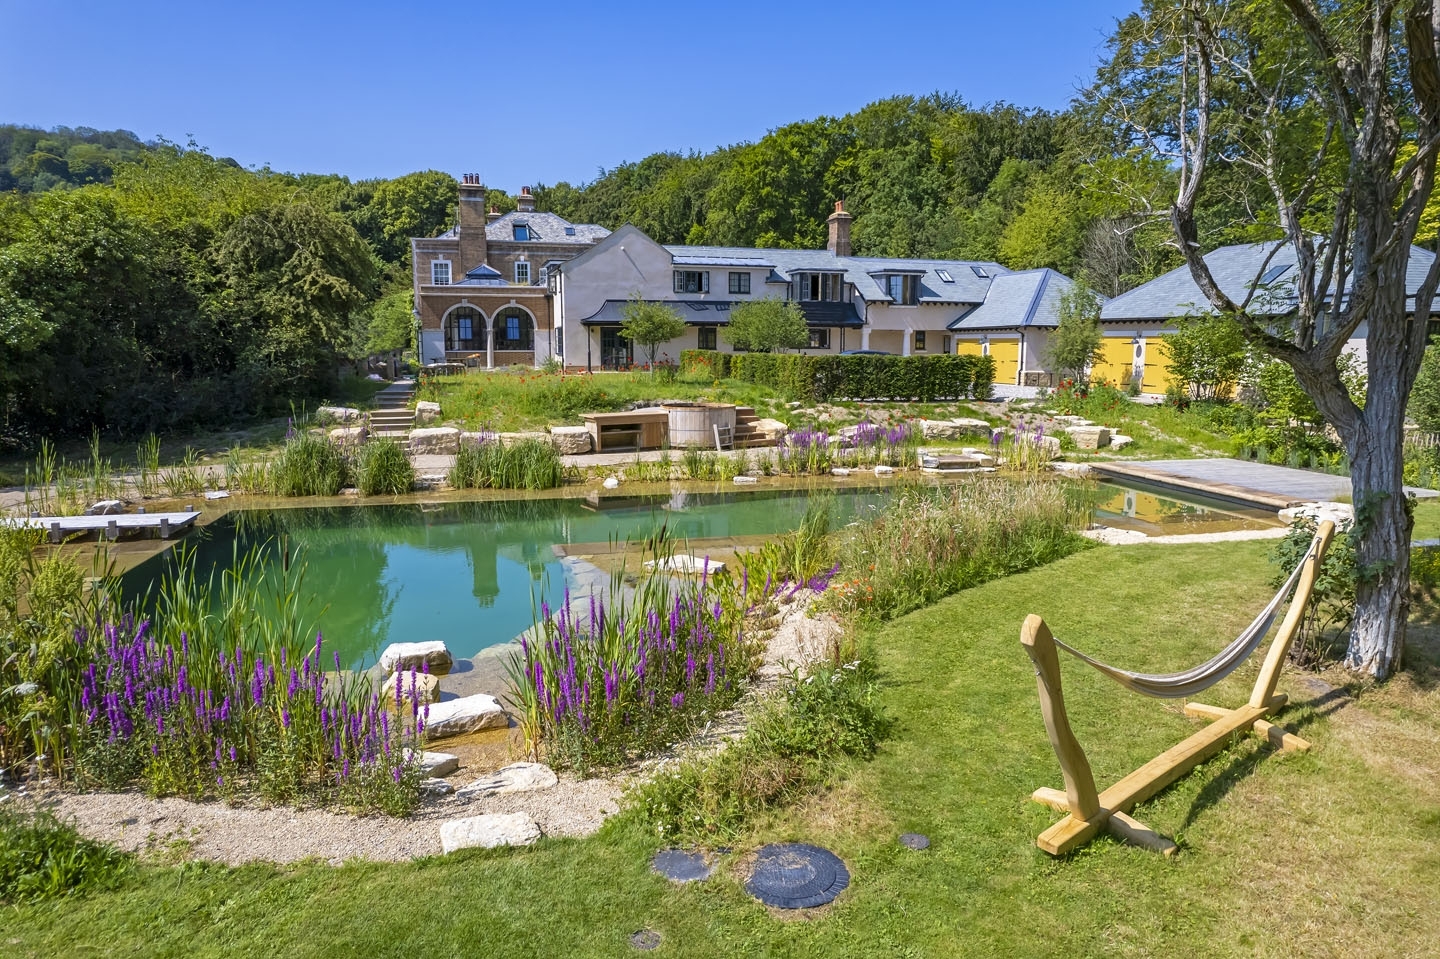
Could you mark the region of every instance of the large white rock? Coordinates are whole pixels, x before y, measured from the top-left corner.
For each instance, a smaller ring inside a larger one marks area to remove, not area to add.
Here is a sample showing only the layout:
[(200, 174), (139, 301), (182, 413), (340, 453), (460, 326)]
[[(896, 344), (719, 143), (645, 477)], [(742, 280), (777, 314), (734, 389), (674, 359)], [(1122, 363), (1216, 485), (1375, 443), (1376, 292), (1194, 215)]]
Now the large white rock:
[(785, 424), (772, 418), (759, 418), (752, 425), (754, 430), (765, 438), (771, 441), (777, 441), (782, 438), (788, 433), (789, 429)]
[(1352, 505), (1344, 503), (1324, 501), (1304, 504), (1300, 506), (1283, 509), (1278, 512), (1279, 519), (1287, 523), (1292, 523), (1301, 518), (1311, 519), (1318, 522), (1329, 520), (1339, 525), (1353, 523), (1354, 515)]
[[(445, 777), (458, 770), (459, 764), (458, 756), (449, 753), (430, 751), (420, 751), (418, 755), (418, 768), (426, 777)], [(415, 751), (407, 748), (404, 751), (404, 758), (408, 762), (415, 758)]]
[(458, 451), (461, 430), (451, 427), (431, 427), (411, 430), (409, 434), (410, 453), (416, 455), (455, 455)]
[(412, 700), (412, 687), (414, 691), (413, 699), (421, 704), (438, 702), (440, 698), (439, 677), (433, 673), (428, 673), (413, 669), (401, 669), (388, 677), (382, 686), (381, 701), (388, 708), (394, 706), (396, 701), (396, 687), (398, 681), (402, 703), (407, 704)]
[(1072, 437), (1078, 449), (1087, 450), (1096, 450), (1110, 446), (1111, 433), (1108, 428), (1096, 426), (1068, 426), (1064, 429)]
[(1118, 452), (1134, 442), (1132, 437), (1120, 434), (1112, 434), (1110, 438), (1110, 448)]
[(122, 514), (124, 510), (124, 502), (120, 500), (103, 500), (95, 503), (90, 506), (83, 512), (87, 516), (110, 515)]
[(513, 446), (523, 442), (530, 441), (551, 442), (550, 434), (532, 431), (523, 432), (502, 432), (497, 435), (504, 446)]
[(759, 480), (756, 476), (742, 474), (734, 476), (732, 482), (737, 485), (751, 485), (758, 484)]
[(360, 425), (364, 423), (367, 415), (357, 408), (338, 406), (321, 406), (316, 409), (315, 420), (317, 424), (324, 425), (333, 423), (343, 425)]
[(425, 708), (425, 735), (430, 738), (441, 738), (489, 728), (502, 728), (508, 726), (509, 717), (496, 698), (486, 694), (478, 694), (430, 705)]
[(356, 446), (364, 444), (368, 438), (368, 429), (364, 426), (335, 427), (329, 431), (329, 438), (332, 443), (341, 446)]
[(454, 663), (453, 657), (444, 642), (439, 640), (413, 643), (392, 643), (383, 650), (378, 661), (382, 671), (385, 675), (402, 670), (421, 670), (423, 666), (428, 666), (428, 672), (442, 675), (449, 672)]
[(563, 455), (589, 454), (592, 449), (592, 438), (587, 428), (583, 426), (553, 426), (549, 428), (550, 440), (556, 451)]
[(530, 816), (524, 813), (506, 814), (491, 814), (452, 820), (441, 825), (440, 832), (443, 852), (447, 854), (461, 849), (472, 848), (493, 848), (503, 846), (530, 845), (542, 835), (539, 827)]
[(990, 433), (990, 425), (982, 420), (970, 418), (955, 418), (946, 420), (920, 420), (921, 435), (928, 439), (960, 439), (973, 436), (989, 437)]
[(422, 423), (431, 423), (438, 422), (441, 416), (441, 408), (439, 403), (430, 401), (417, 401), (415, 411), (416, 422)]
[(550, 788), (558, 784), (558, 778), (550, 767), (541, 763), (521, 762), (504, 767), (489, 775), (460, 788), (456, 793), (457, 798), (470, 799), (507, 793), (523, 792)]
[(605, 479), (601, 485), (606, 489), (615, 489), (619, 487), (620, 483), (618, 477), (612, 476)]

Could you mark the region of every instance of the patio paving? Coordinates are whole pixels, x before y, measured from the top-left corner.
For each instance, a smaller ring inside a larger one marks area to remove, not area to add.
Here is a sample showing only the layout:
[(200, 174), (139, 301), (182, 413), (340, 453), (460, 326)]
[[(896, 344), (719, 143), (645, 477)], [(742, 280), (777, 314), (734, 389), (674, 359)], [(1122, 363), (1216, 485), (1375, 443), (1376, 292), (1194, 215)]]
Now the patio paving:
[[(1309, 502), (1348, 501), (1351, 496), (1351, 483), (1348, 477), (1234, 459), (1209, 459), (1160, 460), (1134, 463), (1093, 463), (1092, 468), (1099, 473), (1119, 479), (1131, 479), (1173, 487), (1261, 506), (1276, 510)], [(1406, 486), (1406, 491), (1420, 498), (1440, 497), (1440, 492)]]

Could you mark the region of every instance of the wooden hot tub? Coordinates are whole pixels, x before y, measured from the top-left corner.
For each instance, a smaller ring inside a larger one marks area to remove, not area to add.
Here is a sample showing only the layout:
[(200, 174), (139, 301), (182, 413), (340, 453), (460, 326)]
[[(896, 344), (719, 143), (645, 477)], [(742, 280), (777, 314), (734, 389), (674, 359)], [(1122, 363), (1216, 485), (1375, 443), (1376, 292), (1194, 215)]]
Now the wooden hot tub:
[(715, 428), (720, 426), (722, 434), (732, 437), (736, 423), (736, 406), (729, 404), (699, 403), (665, 403), (669, 418), (669, 440), (673, 447), (698, 447), (715, 448)]

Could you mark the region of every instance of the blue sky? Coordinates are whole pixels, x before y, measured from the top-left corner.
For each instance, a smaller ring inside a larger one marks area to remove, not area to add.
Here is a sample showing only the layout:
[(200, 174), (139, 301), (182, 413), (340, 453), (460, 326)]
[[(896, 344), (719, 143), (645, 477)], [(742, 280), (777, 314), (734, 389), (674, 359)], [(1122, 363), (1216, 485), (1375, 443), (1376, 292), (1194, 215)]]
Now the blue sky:
[(425, 168), (480, 173), (488, 184), (514, 192), (523, 184), (590, 181), (599, 170), (661, 150), (703, 150), (760, 137), (770, 128), (798, 119), (843, 114), (885, 96), (947, 90), (978, 104), (997, 100), (1060, 109), (1091, 76), (1113, 22), (1137, 5), (1136, 0), (957, 3), (878, 2), (675, 4), (628, 3), (432, 4), (349, 2), (164, 3), (148, 0), (0, 3), (0, 122), (129, 129), (144, 138), (194, 139), (214, 154), (294, 172), (339, 172), (352, 177), (390, 176)]

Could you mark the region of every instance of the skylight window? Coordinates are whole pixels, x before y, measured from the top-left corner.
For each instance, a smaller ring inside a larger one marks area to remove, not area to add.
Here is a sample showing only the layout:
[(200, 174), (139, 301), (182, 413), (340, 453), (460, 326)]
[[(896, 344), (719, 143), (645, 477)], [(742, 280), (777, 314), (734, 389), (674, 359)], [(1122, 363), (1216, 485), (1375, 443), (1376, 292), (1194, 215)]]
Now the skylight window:
[(988, 272), (982, 267), (972, 265), (970, 268), (975, 275), (980, 278), (988, 278)]
[(528, 224), (522, 223), (516, 223), (513, 227), (513, 238), (517, 241), (529, 241), (530, 235)]
[(1267, 285), (1274, 282), (1290, 268), (1290, 264), (1273, 266), (1266, 271), (1261, 278), (1260, 285)]
[(940, 279), (945, 283), (953, 283), (954, 281), (953, 276), (946, 270), (940, 269), (936, 271)]
[(576, 231), (573, 226), (568, 226), (564, 228), (564, 234), (567, 236), (576, 236)]

